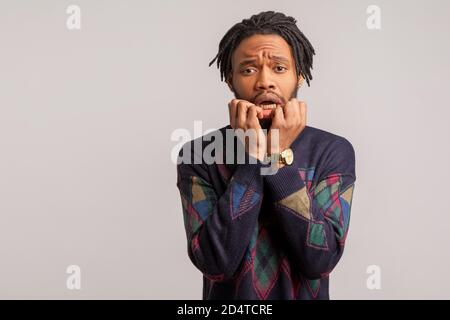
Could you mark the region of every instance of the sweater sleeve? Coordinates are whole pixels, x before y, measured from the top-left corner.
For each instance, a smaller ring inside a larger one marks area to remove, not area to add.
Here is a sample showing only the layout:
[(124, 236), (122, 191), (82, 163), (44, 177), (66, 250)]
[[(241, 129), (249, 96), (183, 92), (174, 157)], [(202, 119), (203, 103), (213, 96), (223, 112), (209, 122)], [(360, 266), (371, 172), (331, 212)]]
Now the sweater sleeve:
[(296, 162), (291, 165), (280, 168), (276, 174), (264, 177), (273, 205), (273, 209), (281, 228), (291, 261), (296, 268), (308, 279), (319, 279), (328, 275), (336, 265), (342, 255), (349, 225), (350, 212), (355, 180), (355, 156), (353, 148), (349, 141), (343, 138), (330, 143), (316, 169), (320, 169), (319, 178), (309, 191), (304, 179), (299, 173), (299, 168)]
[(263, 194), (263, 182), (260, 169), (262, 163), (253, 158), (256, 163), (239, 164), (234, 172), (224, 193), (217, 194), (210, 179), (205, 164), (177, 164), (177, 186), (180, 192), (184, 222), (187, 239), (188, 255), (193, 264), (202, 272), (205, 277), (218, 281), (225, 281), (233, 277), (244, 257), (252, 232), (256, 226), (261, 206)]

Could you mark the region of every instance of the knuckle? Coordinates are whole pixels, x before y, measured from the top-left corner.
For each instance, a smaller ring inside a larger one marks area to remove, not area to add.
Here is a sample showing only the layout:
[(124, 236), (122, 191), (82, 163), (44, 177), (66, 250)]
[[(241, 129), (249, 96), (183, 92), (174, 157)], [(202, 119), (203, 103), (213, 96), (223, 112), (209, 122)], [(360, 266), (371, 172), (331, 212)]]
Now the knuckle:
[(237, 103), (238, 106), (240, 107), (245, 106), (245, 101), (241, 100), (240, 99)]

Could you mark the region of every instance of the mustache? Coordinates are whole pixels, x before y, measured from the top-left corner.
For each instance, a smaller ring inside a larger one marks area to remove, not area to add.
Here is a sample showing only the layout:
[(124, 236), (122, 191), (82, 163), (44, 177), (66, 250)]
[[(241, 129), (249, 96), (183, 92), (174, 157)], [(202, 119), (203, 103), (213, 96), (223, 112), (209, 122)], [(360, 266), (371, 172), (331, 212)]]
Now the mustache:
[[(257, 97), (262, 95), (265, 94), (271, 94), (276, 96), (282, 101), (282, 105), (286, 105), (287, 103), (286, 99), (282, 96), (281, 96), (270, 90), (266, 92), (262, 93), (261, 93), (257, 95), (251, 99), (245, 99), (236, 89), (234, 92), (235, 99), (242, 99), (247, 100), (250, 102), (254, 103)], [(298, 87), (296, 87), (291, 94), (289, 98), (289, 99), (296, 98), (297, 98), (298, 92)]]
[(263, 101), (268, 100), (276, 101), (275, 103), (283, 105), (287, 104), (286, 103), (285, 98), (272, 91), (268, 90), (270, 91), (263, 92), (255, 96), (252, 100), (253, 103), (258, 104)]

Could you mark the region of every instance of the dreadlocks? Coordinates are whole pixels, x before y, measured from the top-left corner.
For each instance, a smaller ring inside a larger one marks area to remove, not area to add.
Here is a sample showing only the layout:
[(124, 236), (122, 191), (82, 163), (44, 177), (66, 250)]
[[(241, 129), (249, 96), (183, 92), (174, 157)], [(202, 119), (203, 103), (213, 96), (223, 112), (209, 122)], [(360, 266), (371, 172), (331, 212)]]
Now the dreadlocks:
[(209, 64), (210, 67), (217, 58), (217, 66), (220, 70), (221, 77), (221, 81), (228, 76), (232, 68), (231, 58), (234, 51), (242, 40), (255, 34), (277, 34), (284, 38), (293, 50), (297, 76), (301, 74), (309, 86), (312, 79), (311, 72), (313, 61), (314, 49), (309, 41), (299, 29), (296, 25), (297, 20), (292, 17), (287, 16), (282, 13), (271, 11), (267, 11), (251, 16), (251, 18), (242, 20), (242, 22), (235, 24), (225, 35), (220, 42), (218, 53)]

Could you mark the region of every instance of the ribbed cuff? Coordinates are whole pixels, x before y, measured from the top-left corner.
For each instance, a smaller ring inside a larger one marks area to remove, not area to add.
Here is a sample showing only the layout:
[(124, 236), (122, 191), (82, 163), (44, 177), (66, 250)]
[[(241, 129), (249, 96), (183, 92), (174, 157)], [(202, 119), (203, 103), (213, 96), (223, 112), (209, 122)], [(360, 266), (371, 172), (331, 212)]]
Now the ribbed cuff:
[(246, 158), (244, 163), (238, 164), (236, 170), (233, 175), (232, 179), (234, 179), (240, 183), (246, 185), (253, 185), (257, 189), (262, 191), (263, 185), (263, 181), (261, 173), (261, 169), (263, 165), (261, 161), (247, 154), (246, 153)]
[(295, 160), (291, 165), (286, 165), (278, 169), (277, 173), (270, 175), (264, 175), (263, 178), (271, 192), (271, 195), (274, 201), (278, 201), (290, 195), (304, 187), (305, 183), (301, 177)]

